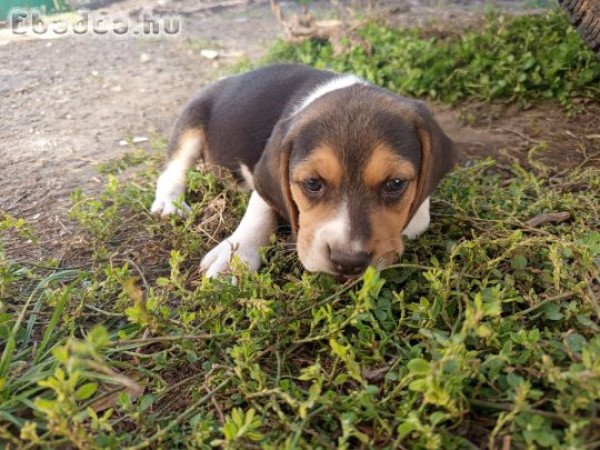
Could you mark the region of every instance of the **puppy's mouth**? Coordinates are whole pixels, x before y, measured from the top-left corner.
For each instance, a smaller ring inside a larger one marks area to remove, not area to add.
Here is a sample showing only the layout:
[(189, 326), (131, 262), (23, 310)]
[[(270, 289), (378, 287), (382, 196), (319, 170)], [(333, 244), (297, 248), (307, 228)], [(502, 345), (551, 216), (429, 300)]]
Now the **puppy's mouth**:
[(363, 273), (352, 275), (351, 275), (340, 273), (334, 273), (333, 275), (336, 280), (340, 283), (345, 283), (351, 280), (353, 280), (361, 277)]
[[(338, 281), (342, 283), (362, 277), (365, 271), (368, 267), (372, 267), (378, 270), (382, 270), (397, 261), (402, 252), (402, 249), (386, 249), (385, 253), (374, 254), (369, 251), (357, 252), (347, 252), (344, 247), (334, 255), (328, 244), (325, 248), (315, 249), (315, 242), (308, 242), (300, 236), (296, 243), (297, 252), (300, 262), (306, 271), (313, 273), (328, 273)], [(364, 258), (367, 254), (369, 258)]]

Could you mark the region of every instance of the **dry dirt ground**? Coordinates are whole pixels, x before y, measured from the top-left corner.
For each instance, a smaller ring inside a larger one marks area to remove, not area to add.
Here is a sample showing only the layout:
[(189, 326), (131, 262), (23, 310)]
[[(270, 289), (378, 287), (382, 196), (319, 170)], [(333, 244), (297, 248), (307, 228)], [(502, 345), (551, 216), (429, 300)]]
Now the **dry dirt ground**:
[[(141, 0), (125, 0), (105, 5), (100, 9), (110, 14), (133, 14), (142, 7), (180, 12), (183, 19), (182, 31), (176, 37), (167, 39), (95, 39), (87, 37), (21, 40), (0, 33), (0, 209), (31, 222), (41, 237), (41, 248), (57, 248), (50, 244), (59, 237), (70, 234), (72, 226), (66, 218), (70, 194), (77, 186), (89, 192), (101, 189), (104, 182), (95, 169), (96, 165), (119, 156), (131, 148), (120, 141), (138, 137), (150, 138), (168, 135), (171, 126), (186, 99), (195, 91), (220, 76), (243, 57), (253, 61), (264, 54), (271, 40), (280, 35), (280, 28), (270, 11), (267, 0), (249, 2), (192, 0), (145, 2)], [(540, 106), (528, 111), (520, 111), (515, 107), (471, 104), (452, 109), (438, 105), (431, 105), (442, 125), (468, 157), (494, 155), (504, 159), (516, 158), (527, 165), (527, 150), (545, 140), (550, 145), (541, 156), (562, 168), (590, 162), (600, 146), (597, 127), (598, 107), (573, 120), (556, 107)], [(434, 8), (423, 7), (423, 2), (404, 2), (394, 13), (396, 22), (426, 23), (431, 20), (461, 20), (466, 24), (480, 20), (482, 1), (463, 1), (449, 6), (449, 2), (433, 2)], [(219, 57), (211, 60), (203, 56), (203, 50), (217, 50)], [(11, 248), (10, 241), (7, 248), (14, 258), (21, 259), (20, 247)], [(324, 15), (332, 14), (322, 5), (316, 7)], [(52, 255), (60, 258), (60, 248)], [(505, 1), (508, 7), (518, 2)], [(293, 5), (282, 3), (289, 10)]]

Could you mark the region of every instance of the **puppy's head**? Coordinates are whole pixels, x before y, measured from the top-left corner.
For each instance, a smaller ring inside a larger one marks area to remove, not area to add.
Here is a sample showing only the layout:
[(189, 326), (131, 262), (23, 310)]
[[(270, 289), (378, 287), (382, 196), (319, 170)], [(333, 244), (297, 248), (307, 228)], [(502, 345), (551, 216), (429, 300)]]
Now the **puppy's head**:
[(402, 233), (419, 207), (454, 163), (455, 152), (451, 142), (421, 103), (408, 100), (372, 86), (355, 85), (323, 95), (290, 117), (279, 123), (255, 172), (255, 180), (260, 193), (289, 221), (296, 237), (299, 259), (308, 271), (325, 272), (341, 275), (354, 275), (362, 272), (369, 264), (381, 269), (393, 263), (403, 251)]

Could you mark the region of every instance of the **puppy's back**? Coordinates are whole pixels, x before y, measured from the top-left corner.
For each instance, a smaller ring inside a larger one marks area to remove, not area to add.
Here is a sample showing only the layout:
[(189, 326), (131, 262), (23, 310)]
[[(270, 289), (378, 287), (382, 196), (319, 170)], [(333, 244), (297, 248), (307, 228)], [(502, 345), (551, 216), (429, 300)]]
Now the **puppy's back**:
[(333, 72), (317, 70), (306, 66), (293, 64), (275, 64), (246, 73), (221, 79), (200, 92), (188, 103), (176, 124), (169, 146), (169, 158), (177, 153), (187, 136), (197, 134), (202, 140), (201, 156), (208, 164), (226, 168), (241, 178), (240, 168), (243, 163), (251, 172), (261, 155), (275, 125), (283, 114), (299, 104), (306, 95), (317, 86), (336, 76)]

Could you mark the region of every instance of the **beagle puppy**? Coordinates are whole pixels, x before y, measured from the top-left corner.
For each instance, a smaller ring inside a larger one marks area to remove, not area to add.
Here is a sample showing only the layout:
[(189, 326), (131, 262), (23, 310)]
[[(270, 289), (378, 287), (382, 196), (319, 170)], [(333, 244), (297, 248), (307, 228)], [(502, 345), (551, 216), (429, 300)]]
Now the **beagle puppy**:
[(210, 278), (226, 272), (234, 254), (256, 271), (260, 266), (259, 247), (267, 246), (280, 218), (290, 224), (300, 261), (309, 272), (328, 272), (343, 278), (359, 274), (370, 264), (381, 270), (396, 261), (403, 251), (402, 235), (412, 239), (424, 231), (429, 223), (430, 194), (456, 161), (456, 149), (421, 102), (404, 98), (351, 75), (342, 75), (297, 64), (277, 64), (218, 80), (191, 99), (178, 120), (169, 144), (166, 168), (158, 179), (152, 212), (163, 216), (175, 213), (182, 214), (189, 208), (182, 200), (186, 185), (186, 172), (201, 158), (209, 168), (226, 168), (252, 191), (246, 212), (234, 233), (210, 251), (201, 262), (201, 270)]

